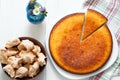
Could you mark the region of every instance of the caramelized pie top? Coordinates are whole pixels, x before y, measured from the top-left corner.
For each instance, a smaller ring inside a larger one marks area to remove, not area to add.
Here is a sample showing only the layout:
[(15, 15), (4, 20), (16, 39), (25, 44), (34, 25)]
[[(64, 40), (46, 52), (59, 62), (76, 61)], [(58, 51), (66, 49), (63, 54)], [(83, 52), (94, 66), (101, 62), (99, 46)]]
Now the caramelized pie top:
[(100, 13), (90, 9), (88, 9), (87, 12), (85, 20), (83, 27), (83, 33), (81, 39), (82, 37), (82, 41), (83, 40), (89, 36), (91, 34), (101, 27), (107, 22), (107, 18)]
[[(73, 13), (75, 14), (71, 14), (63, 18), (55, 24), (50, 34), (49, 41), (49, 46), (51, 54), (55, 62), (62, 68), (67, 71), (74, 73), (80, 74), (84, 74), (92, 72), (97, 70), (103, 66), (107, 61), (108, 60), (110, 55), (111, 55), (112, 47), (112, 39), (111, 34), (107, 26), (107, 25), (103, 25), (104, 22), (105, 22), (104, 20), (102, 24), (103, 26), (98, 29), (95, 32), (93, 29), (86, 27), (85, 26), (84, 32), (88, 28), (88, 30), (93, 31), (92, 34), (81, 42), (80, 39), (80, 38), (82, 34), (82, 28), (84, 21), (84, 17), (85, 17), (83, 13)], [(98, 23), (100, 27), (99, 21), (98, 20), (100, 20), (99, 18), (103, 18), (102, 17), (98, 17), (98, 19), (96, 18), (92, 18), (87, 21), (88, 24), (88, 22), (93, 23), (98, 26)], [(96, 11), (90, 12), (93, 10), (90, 10), (89, 14), (91, 15), (96, 14), (96, 15), (98, 14), (94, 12)], [(91, 24), (89, 24), (89, 27), (91, 27)]]

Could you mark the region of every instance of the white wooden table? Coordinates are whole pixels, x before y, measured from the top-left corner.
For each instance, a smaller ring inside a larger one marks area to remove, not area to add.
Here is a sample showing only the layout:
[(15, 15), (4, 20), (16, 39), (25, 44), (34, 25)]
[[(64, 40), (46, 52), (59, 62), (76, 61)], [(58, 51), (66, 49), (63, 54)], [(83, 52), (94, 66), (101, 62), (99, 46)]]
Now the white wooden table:
[[(42, 42), (43, 43), (45, 47), (46, 39), (46, 34), (49, 34), (49, 29), (51, 26), (52, 25), (47, 25), (47, 22), (51, 22), (53, 24), (57, 21), (62, 17), (70, 13), (73, 13), (82, 11), (82, 5), (84, 0), (37, 0), (39, 3), (39, 1), (44, 5), (45, 5), (48, 12), (48, 15), (46, 19), (42, 23), (38, 25), (34, 25), (28, 22), (27, 18), (26, 17), (26, 6), (29, 1), (30, 0), (0, 0), (0, 48), (4, 47), (7, 40), (12, 39), (10, 38), (16, 37), (27, 36), (32, 37)], [(48, 62), (46, 68), (42, 74), (40, 76), (38, 80), (69, 80), (60, 75), (55, 69), (49, 59), (48, 57)], [(7, 77), (5, 73), (3, 71), (1, 67), (0, 68), (0, 80), (11, 80), (11, 79)], [(112, 80), (120, 80), (120, 78), (116, 78)], [(85, 80), (87, 80), (86, 78)]]

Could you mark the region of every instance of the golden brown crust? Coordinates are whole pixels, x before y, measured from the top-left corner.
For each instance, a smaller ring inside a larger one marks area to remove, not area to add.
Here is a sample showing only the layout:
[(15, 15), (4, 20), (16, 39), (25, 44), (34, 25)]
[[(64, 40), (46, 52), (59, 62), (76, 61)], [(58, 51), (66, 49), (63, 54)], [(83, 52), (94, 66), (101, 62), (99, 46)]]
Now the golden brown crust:
[(76, 13), (77, 14), (72, 14), (67, 16), (63, 18), (58, 22), (55, 25), (50, 34), (49, 42), (49, 46), (51, 54), (55, 62), (62, 68), (70, 72), (80, 74), (84, 74), (92, 72), (97, 70), (105, 64), (109, 58), (110, 54), (111, 54), (112, 46), (112, 38), (109, 30), (106, 25), (100, 28), (95, 32), (87, 38), (84, 41), (80, 42), (80, 38), (82, 31), (82, 25), (84, 21), (84, 14)]
[(86, 38), (95, 31), (101, 27), (103, 26), (101, 25), (103, 25), (107, 22), (107, 18), (105, 16), (98, 12), (94, 10), (90, 9), (88, 9), (87, 12), (84, 25), (83, 27), (84, 29), (82, 36), (82, 40)]

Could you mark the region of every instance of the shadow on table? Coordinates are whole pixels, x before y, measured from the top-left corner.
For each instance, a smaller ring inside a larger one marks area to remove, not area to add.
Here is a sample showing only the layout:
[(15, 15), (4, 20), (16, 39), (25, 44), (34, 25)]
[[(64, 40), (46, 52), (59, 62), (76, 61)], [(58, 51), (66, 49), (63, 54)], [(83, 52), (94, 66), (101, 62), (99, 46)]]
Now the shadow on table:
[(40, 41), (44, 44), (45, 43), (46, 29), (45, 21), (39, 24), (33, 24), (29, 23), (28, 26), (28, 30), (27, 28), (28, 32), (27, 30), (28, 36), (29, 36), (34, 38)]

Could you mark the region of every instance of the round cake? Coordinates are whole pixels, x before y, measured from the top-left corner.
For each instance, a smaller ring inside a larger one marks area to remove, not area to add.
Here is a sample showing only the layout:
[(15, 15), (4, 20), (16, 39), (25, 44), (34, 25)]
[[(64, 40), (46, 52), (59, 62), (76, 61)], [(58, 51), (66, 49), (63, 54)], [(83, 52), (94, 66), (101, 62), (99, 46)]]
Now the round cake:
[(111, 54), (112, 48), (112, 39), (111, 34), (107, 26), (108, 25), (104, 25), (94, 32), (88, 37), (82, 41), (81, 42), (80, 38), (82, 34), (82, 26), (84, 22), (84, 17), (85, 17), (83, 13), (73, 13), (75, 14), (71, 14), (67, 16), (66, 16), (57, 22), (54, 26), (50, 34), (49, 41), (49, 46), (50, 52), (52, 56), (52, 57), (56, 63), (57, 64), (62, 68), (67, 71), (70, 72), (78, 74), (85, 74), (93, 72), (101, 68), (106, 63), (109, 58)]

